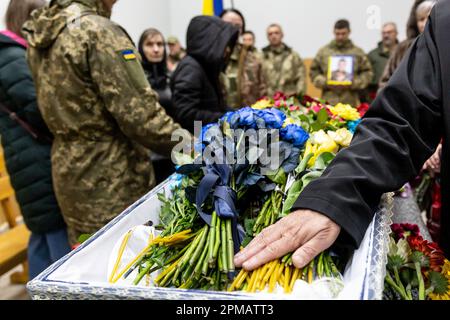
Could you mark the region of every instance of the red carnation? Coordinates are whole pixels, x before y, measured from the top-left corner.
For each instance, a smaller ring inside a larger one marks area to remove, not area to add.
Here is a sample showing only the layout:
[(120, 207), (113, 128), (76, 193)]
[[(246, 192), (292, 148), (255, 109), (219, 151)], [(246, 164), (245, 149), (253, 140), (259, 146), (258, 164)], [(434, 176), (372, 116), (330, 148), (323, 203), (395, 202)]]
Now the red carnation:
[(360, 113), (361, 117), (364, 117), (368, 110), (369, 110), (370, 106), (370, 105), (366, 103), (362, 103), (361, 105), (357, 107), (358, 112)]

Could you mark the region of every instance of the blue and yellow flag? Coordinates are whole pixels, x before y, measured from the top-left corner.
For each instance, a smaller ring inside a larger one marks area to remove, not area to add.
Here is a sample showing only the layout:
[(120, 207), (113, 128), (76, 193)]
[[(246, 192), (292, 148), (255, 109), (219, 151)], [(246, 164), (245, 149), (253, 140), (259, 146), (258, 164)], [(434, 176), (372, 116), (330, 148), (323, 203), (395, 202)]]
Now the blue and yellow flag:
[(223, 11), (223, 0), (203, 0), (203, 13), (204, 15), (213, 16), (220, 16), (220, 15)]

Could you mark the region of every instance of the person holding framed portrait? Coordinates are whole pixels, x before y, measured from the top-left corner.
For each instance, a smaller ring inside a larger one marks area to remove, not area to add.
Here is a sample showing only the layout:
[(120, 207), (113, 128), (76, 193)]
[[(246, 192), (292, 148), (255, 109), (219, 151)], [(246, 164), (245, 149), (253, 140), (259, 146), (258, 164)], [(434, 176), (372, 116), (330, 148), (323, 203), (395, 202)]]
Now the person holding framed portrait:
[(349, 37), (351, 33), (350, 24), (347, 20), (339, 20), (335, 25), (334, 32), (335, 38), (331, 43), (324, 47), (319, 51), (312, 64), (310, 74), (312, 82), (315, 86), (323, 91), (322, 98), (329, 103), (334, 105), (340, 103), (349, 104), (356, 107), (360, 104), (360, 92), (368, 87), (373, 78), (373, 72), (371, 64), (367, 56), (363, 50), (353, 44)]

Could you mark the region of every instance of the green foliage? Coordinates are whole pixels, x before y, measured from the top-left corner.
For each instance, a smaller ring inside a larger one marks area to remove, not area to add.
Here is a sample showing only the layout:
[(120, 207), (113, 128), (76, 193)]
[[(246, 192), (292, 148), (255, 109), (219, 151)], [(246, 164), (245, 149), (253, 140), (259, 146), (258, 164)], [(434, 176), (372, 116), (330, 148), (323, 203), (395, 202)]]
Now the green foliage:
[(282, 216), (285, 216), (289, 214), (296, 201), (297, 201), (300, 195), (303, 190), (303, 184), (302, 180), (296, 180), (288, 192), (287, 197), (283, 205), (282, 214)]
[(433, 289), (433, 293), (441, 295), (443, 295), (447, 293), (449, 285), (448, 280), (441, 274), (433, 271), (429, 273), (429, 279), (431, 286), (434, 290)]

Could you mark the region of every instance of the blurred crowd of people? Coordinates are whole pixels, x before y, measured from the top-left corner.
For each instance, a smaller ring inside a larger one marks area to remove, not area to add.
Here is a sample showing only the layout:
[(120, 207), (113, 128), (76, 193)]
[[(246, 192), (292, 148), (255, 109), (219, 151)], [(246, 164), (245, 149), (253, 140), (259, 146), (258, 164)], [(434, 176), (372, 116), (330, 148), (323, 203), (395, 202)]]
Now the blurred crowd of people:
[[(247, 28), (245, 17), (236, 9), (225, 9), (220, 17), (197, 16), (188, 25), (186, 50), (175, 36), (166, 37), (154, 27), (144, 31), (136, 48), (124, 30), (109, 19), (115, 0), (52, 0), (47, 7), (44, 0), (11, 0), (6, 17), (7, 30), (0, 33), (0, 130), (8, 171), (27, 225), (32, 232), (29, 253), (31, 279), (71, 249), (80, 235), (94, 233), (157, 184), (163, 182), (175, 169), (170, 159), (170, 151), (176, 143), (171, 141), (172, 132), (183, 128), (186, 138), (194, 133), (194, 121), (200, 121), (205, 125), (216, 121), (228, 111), (249, 105), (280, 90), (290, 97), (306, 94), (308, 76), (316, 87), (322, 90), (322, 98), (332, 104), (344, 103), (356, 106), (363, 102), (370, 102), (390, 78), (414, 40), (423, 30), (434, 1), (415, 1), (408, 26), (408, 39), (399, 43), (397, 25), (391, 22), (383, 26), (381, 40), (376, 49), (367, 54), (352, 42), (350, 22), (344, 19), (337, 21), (334, 28), (334, 39), (317, 53), (308, 75), (304, 62), (298, 53), (285, 43), (282, 25), (275, 23), (267, 27), (268, 45), (260, 51), (255, 46), (255, 34)], [(424, 169), (439, 170), (439, 154), (427, 163)], [(332, 57), (338, 57), (338, 69), (329, 71)], [(80, 20), (80, 28), (68, 27), (68, 21)], [(11, 114), (23, 120), (18, 123)], [(352, 57), (349, 63), (344, 57)]]

